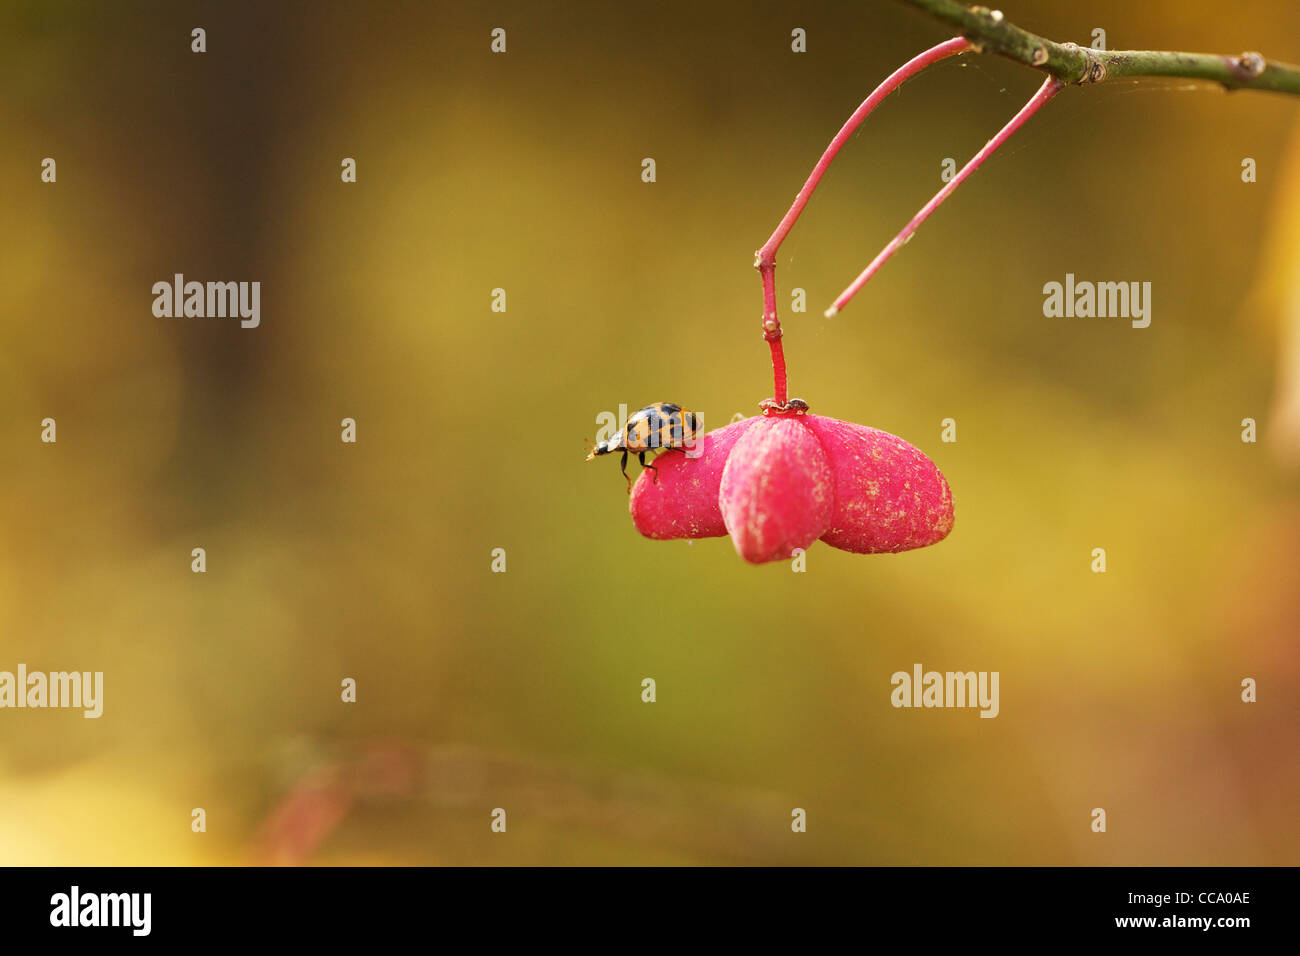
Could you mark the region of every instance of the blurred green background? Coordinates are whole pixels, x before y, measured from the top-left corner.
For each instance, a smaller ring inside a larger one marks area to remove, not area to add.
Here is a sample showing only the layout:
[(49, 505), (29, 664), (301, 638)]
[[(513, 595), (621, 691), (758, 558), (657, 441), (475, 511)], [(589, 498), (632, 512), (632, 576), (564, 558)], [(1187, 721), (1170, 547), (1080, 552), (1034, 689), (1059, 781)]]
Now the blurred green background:
[[(753, 260), (833, 132), (885, 74), (952, 31), (895, 2), (682, 4), (63, 4), (31, 1), (0, 11), (0, 216), (0, 669), (104, 670), (105, 713), (0, 710), (0, 863), (629, 864), (633, 863), (1296, 864), (1300, 483), (1267, 443), (1296, 258), (1300, 151), (1286, 151), (1300, 99), (1160, 81), (1067, 89), (964, 186), (836, 320), (820, 312), (939, 185), (942, 158), (968, 159), (1039, 86), (1035, 73), (987, 56), (948, 61), (908, 83), (850, 141), (781, 252), (777, 275), (792, 390), (820, 413), (893, 431), (929, 453), (952, 483), (958, 522), (940, 546), (896, 556), (857, 556), (815, 544), (805, 572), (744, 565), (726, 539), (651, 543), (633, 531), (616, 463), (582, 461), (602, 411), (679, 400), (717, 426), (771, 394)], [(1006, 16), (1051, 38), (1085, 43), (1102, 26), (1110, 48), (1249, 49), (1300, 62), (1300, 7), (1284, 1), (1228, 4), (1015, 1)], [(1000, 670), (1001, 716), (891, 708), (889, 674), (917, 663), (940, 670)], [(151, 285), (178, 271), (195, 280), (260, 280), (262, 324), (153, 317)], [(1153, 282), (1152, 325), (1043, 318), (1043, 283), (1079, 279)], [(1239, 440), (1245, 416), (1260, 420), (1260, 444)], [(1239, 702), (1242, 677), (1259, 681), (1259, 703)], [(341, 418), (357, 419), (358, 444), (339, 442)], [(808, 834), (790, 833), (791, 808), (808, 810)], [(507, 29), (507, 54), (488, 52), (493, 27)], [(789, 313), (792, 288), (807, 289), (808, 313)], [(207, 548), (208, 573), (191, 573), (191, 548)], [(1108, 810), (1108, 833), (1090, 832), (1091, 808)], [(58, 444), (39, 442), (44, 417), (58, 420)], [(1109, 572), (1090, 572), (1092, 548), (1107, 548)], [(357, 679), (357, 704), (339, 702), (342, 678)], [(57, 159), (57, 184), (39, 182), (44, 156)], [(357, 158), (358, 183), (339, 182), (345, 156)], [(658, 703), (641, 703), (642, 678), (658, 680)], [(489, 831), (494, 807), (508, 811), (507, 835)], [(207, 30), (207, 54), (189, 52), (194, 26)], [(1242, 157), (1257, 159), (1258, 183), (1241, 182)], [(807, 54), (790, 52), (792, 28), (807, 30)], [(207, 833), (191, 833), (191, 808), (207, 810)], [(945, 417), (958, 421), (956, 444), (938, 440)], [(492, 549), (506, 549), (507, 573), (490, 573)], [(657, 183), (641, 182), (642, 158), (657, 160)]]

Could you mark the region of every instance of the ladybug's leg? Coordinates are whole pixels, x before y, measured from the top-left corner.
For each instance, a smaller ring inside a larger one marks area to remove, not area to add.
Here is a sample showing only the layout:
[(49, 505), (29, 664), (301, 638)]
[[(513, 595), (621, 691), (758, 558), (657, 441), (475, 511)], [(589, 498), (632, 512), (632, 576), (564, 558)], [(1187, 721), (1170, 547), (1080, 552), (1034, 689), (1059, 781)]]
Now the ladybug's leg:
[(654, 472), (653, 479), (657, 485), (657, 467), (652, 464), (646, 464), (645, 457), (646, 451), (639, 452), (639, 461), (643, 468), (648, 468)]
[(621, 464), (621, 468), (628, 485), (628, 491), (630, 495), (631, 484), (631, 480), (627, 473), (628, 451), (625, 450), (622, 455)]

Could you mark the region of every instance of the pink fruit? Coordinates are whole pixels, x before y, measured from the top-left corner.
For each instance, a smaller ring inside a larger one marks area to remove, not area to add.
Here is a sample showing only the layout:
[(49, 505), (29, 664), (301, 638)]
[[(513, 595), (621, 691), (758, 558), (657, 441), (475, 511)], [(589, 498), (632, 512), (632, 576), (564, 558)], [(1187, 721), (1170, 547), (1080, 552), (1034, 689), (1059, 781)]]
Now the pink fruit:
[(954, 519), (951, 492), (942, 474), (926, 455), (902, 439), (877, 429), (810, 414), (776, 414), (743, 420), (702, 436), (699, 458), (675, 450), (657, 458), (658, 481), (649, 469), (640, 475), (630, 497), (630, 511), (637, 530), (654, 539), (714, 537), (730, 533), (738, 553), (751, 564), (788, 559), (795, 548), (806, 548), (819, 539), (835, 547), (857, 553), (899, 552), (939, 542), (951, 531)]

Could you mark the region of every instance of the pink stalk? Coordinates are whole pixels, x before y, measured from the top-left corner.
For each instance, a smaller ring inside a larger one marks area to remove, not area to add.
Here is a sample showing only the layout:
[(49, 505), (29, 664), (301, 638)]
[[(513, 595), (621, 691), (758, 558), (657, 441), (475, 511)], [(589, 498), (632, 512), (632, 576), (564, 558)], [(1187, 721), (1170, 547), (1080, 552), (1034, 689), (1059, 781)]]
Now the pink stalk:
[(774, 233), (756, 254), (755, 266), (759, 269), (764, 291), (764, 309), (763, 322), (764, 338), (769, 342), (773, 368), (775, 405), (784, 406), (788, 400), (786, 368), (781, 340), (782, 333), (777, 313), (775, 283), (775, 258), (779, 248), (802, 212), (835, 156), (862, 122), (882, 100), (909, 78), (928, 66), (946, 57), (964, 52), (972, 48), (972, 44), (963, 37), (956, 37), (926, 51), (906, 63), (882, 82), (849, 118), (832, 140)]
[(958, 173), (953, 179), (942, 187), (832, 304), (825, 314), (828, 318), (838, 313), (953, 191), (990, 156), (1008, 140), (1027, 120), (1061, 90), (1063, 83), (1054, 77), (1049, 77), (1037, 92), (1000, 132), (983, 147)]

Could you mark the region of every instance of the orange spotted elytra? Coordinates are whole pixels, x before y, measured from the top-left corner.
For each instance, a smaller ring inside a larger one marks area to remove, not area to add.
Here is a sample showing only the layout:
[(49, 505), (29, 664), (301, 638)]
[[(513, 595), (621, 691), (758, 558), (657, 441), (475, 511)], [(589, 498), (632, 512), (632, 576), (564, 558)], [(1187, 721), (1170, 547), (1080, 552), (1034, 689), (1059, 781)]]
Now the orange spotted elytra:
[(622, 451), (621, 469), (631, 489), (631, 480), (626, 471), (628, 454), (635, 453), (642, 467), (656, 471), (655, 466), (646, 462), (645, 456), (648, 451), (659, 449), (681, 449), (692, 446), (703, 427), (697, 414), (674, 403), (659, 402), (641, 408), (629, 417), (624, 428), (608, 439), (597, 444), (587, 458), (588, 462), (596, 457)]

